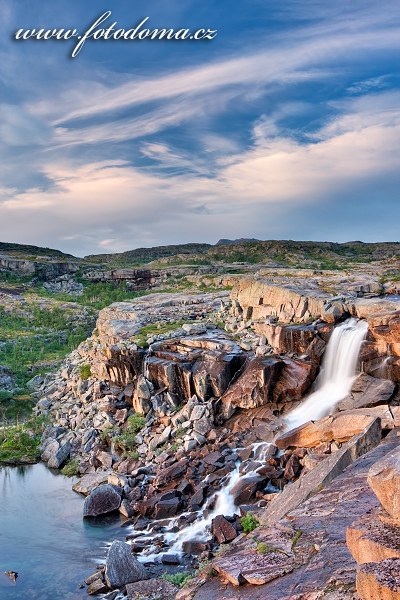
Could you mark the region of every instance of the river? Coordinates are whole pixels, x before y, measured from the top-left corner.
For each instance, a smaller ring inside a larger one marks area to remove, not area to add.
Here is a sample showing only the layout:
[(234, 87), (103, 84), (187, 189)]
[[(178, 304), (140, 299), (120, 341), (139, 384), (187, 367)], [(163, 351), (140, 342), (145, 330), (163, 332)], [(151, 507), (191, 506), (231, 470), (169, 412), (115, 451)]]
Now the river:
[[(78, 587), (94, 570), (97, 563), (105, 558), (106, 543), (115, 539), (125, 540), (125, 529), (120, 527), (123, 521), (119, 514), (90, 521), (82, 519), (84, 498), (70, 490), (73, 480), (47, 468), (44, 464), (16, 467), (0, 467), (0, 600), (77, 600), (87, 597), (85, 590)], [(3, 572), (11, 570), (20, 573), (15, 584)]]

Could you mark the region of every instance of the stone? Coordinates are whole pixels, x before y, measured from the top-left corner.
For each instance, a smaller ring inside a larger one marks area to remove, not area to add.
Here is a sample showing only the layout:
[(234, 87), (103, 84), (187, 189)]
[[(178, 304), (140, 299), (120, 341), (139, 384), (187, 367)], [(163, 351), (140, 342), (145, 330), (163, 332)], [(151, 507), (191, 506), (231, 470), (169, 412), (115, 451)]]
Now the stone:
[(49, 468), (59, 469), (68, 459), (70, 455), (71, 449), (71, 444), (67, 441), (60, 444), (58, 449), (51, 454), (47, 462)]
[(213, 519), (212, 524), (212, 532), (214, 537), (219, 544), (228, 543), (232, 541), (237, 537), (237, 531), (229, 521), (227, 521), (223, 515), (218, 515)]
[(368, 477), (368, 482), (386, 512), (400, 525), (400, 447), (371, 467)]
[(400, 528), (388, 522), (384, 522), (381, 517), (381, 509), (377, 508), (362, 516), (355, 521), (347, 528), (346, 535), (346, 543), (354, 559), (360, 564), (373, 562), (377, 563), (387, 558), (400, 558)]
[(357, 572), (356, 587), (360, 600), (400, 600), (400, 559), (396, 558), (390, 558), (377, 563), (368, 563), (361, 565)]
[(250, 475), (239, 479), (232, 488), (230, 493), (234, 499), (234, 503), (238, 506), (246, 503), (250, 501), (255, 495), (257, 491), (261, 489), (267, 482), (266, 478), (258, 475)]
[(227, 558), (222, 558), (213, 562), (213, 568), (225, 579), (236, 586), (246, 583), (253, 585), (263, 585), (290, 572), (294, 569), (294, 557), (278, 550), (264, 554), (260, 554), (255, 551), (251, 552), (242, 552), (232, 555)]
[(356, 378), (353, 384), (351, 392), (346, 398), (339, 402), (336, 408), (341, 411), (374, 406), (387, 403), (392, 396), (395, 390), (395, 383), (389, 380), (372, 377), (363, 373)]
[(108, 591), (108, 588), (106, 584), (103, 580), (101, 572), (97, 572), (99, 573), (95, 573), (96, 577), (91, 580), (86, 591), (88, 595), (92, 595), (103, 594)]
[(237, 379), (230, 386), (221, 399), (221, 412), (225, 419), (228, 419), (234, 412), (236, 408), (248, 409), (253, 408), (267, 404), (273, 400), (273, 390), (280, 373), (286, 364), (283, 360), (276, 358), (264, 358), (258, 357), (251, 360), (245, 367), (243, 371)]
[(107, 584), (110, 589), (120, 588), (121, 586), (143, 580), (148, 579), (149, 575), (147, 571), (139, 561), (134, 557), (128, 544), (120, 541), (114, 541), (109, 549), (106, 561), (105, 577)]
[(156, 598), (159, 600), (173, 600), (178, 590), (178, 588), (166, 580), (159, 578), (150, 579), (127, 584), (126, 588), (128, 597), (129, 600), (138, 600), (141, 598)]
[(93, 490), (103, 484), (108, 482), (109, 474), (108, 470), (103, 472), (95, 473), (90, 473), (86, 474), (77, 482), (71, 488), (78, 493), (86, 496), (90, 494)]
[(342, 442), (347, 441), (354, 436), (359, 434), (375, 420), (375, 417), (365, 414), (361, 411), (353, 410), (355, 411), (348, 411), (325, 417), (316, 421), (310, 421), (296, 428), (283, 433), (276, 438), (275, 443), (279, 449), (284, 449), (291, 447), (313, 448), (323, 442), (329, 442), (333, 441)]
[(86, 497), (84, 505), (83, 514), (84, 517), (92, 517), (112, 512), (119, 509), (121, 502), (122, 489), (108, 484), (104, 484), (92, 491), (89, 496)]

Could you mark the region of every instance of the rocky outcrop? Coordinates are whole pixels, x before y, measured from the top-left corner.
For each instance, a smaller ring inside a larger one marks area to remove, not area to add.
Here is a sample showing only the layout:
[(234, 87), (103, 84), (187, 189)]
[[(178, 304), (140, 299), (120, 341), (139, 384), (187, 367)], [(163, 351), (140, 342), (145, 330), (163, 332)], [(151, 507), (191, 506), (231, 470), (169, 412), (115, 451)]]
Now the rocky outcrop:
[(116, 486), (105, 484), (98, 487), (91, 491), (85, 500), (83, 511), (83, 517), (94, 517), (112, 512), (119, 509), (121, 502), (122, 490)]
[(396, 523), (400, 526), (400, 448), (385, 457), (382, 461), (380, 461), (370, 470), (368, 480), (369, 484), (383, 507), (393, 520)]
[(111, 589), (119, 588), (127, 584), (143, 580), (148, 579), (149, 575), (145, 568), (141, 564), (132, 554), (130, 546), (124, 542), (114, 541), (109, 549), (106, 561), (105, 577), (108, 587)]

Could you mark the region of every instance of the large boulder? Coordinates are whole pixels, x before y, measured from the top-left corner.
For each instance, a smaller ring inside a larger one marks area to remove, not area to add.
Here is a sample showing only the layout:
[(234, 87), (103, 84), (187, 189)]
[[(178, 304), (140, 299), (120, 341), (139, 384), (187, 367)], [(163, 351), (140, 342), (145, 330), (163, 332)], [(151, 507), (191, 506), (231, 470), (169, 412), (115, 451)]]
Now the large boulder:
[(282, 370), (285, 366), (285, 362), (278, 358), (259, 358), (251, 359), (242, 373), (222, 397), (221, 402), (221, 411), (226, 420), (233, 414), (236, 408), (241, 408), (246, 409), (258, 407), (273, 401), (273, 392), (275, 384)]
[(92, 491), (89, 496), (86, 497), (84, 505), (83, 514), (84, 517), (94, 517), (100, 515), (109, 513), (119, 509), (121, 502), (122, 491), (119, 487), (108, 484), (104, 484)]
[(275, 439), (275, 443), (278, 448), (283, 449), (290, 447), (312, 448), (318, 445), (322, 442), (332, 442), (330, 441), (344, 442), (363, 431), (377, 418), (362, 411), (354, 411), (348, 411), (325, 417), (316, 421), (310, 421), (298, 427), (283, 433)]
[(386, 512), (400, 525), (400, 448), (398, 448), (372, 466), (368, 475), (368, 482)]
[(387, 403), (392, 396), (395, 390), (395, 385), (393, 381), (384, 379), (379, 379), (363, 373), (356, 378), (353, 384), (350, 394), (337, 404), (337, 409), (341, 411), (374, 406)]
[(106, 567), (105, 574), (107, 585), (112, 589), (118, 588), (127, 584), (147, 579), (149, 578), (149, 574), (143, 566), (132, 554), (130, 545), (120, 541), (114, 541), (109, 550), (106, 561)]
[[(56, 440), (54, 446), (52, 446), (53, 450), (48, 458), (47, 463), (49, 468), (59, 469), (68, 459), (70, 455), (71, 449), (71, 444), (67, 441), (59, 443)], [(59, 446), (56, 449), (56, 443)]]
[(387, 558), (400, 558), (400, 529), (390, 522), (388, 518), (381, 514), (381, 509), (376, 509), (360, 517), (349, 526), (346, 531), (346, 543), (353, 557), (358, 564), (362, 564), (372, 562), (379, 562)]

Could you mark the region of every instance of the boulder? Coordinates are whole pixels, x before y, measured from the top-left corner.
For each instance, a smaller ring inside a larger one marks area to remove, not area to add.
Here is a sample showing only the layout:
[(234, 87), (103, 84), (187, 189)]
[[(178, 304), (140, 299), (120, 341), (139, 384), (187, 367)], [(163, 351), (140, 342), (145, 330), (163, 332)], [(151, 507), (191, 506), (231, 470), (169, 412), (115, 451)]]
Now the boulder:
[(47, 462), (49, 468), (59, 469), (68, 459), (70, 455), (71, 449), (71, 444), (67, 441), (59, 444), (59, 448), (53, 452), (51, 454)]
[(368, 563), (364, 564), (358, 569), (356, 581), (357, 590), (360, 600), (400, 600), (400, 559), (396, 558), (390, 558), (377, 563)]
[(356, 379), (353, 384), (350, 394), (337, 404), (337, 410), (348, 410), (374, 406), (387, 403), (392, 396), (395, 390), (395, 385), (393, 381), (372, 377), (362, 372)]
[(282, 370), (285, 366), (285, 362), (278, 358), (266, 358), (258, 357), (251, 360), (246, 366), (241, 374), (222, 397), (221, 402), (221, 411), (225, 419), (228, 419), (234, 412), (236, 408), (250, 409), (267, 404), (273, 400), (273, 392), (275, 384)]
[(232, 488), (230, 493), (234, 499), (234, 503), (238, 506), (246, 503), (250, 501), (255, 495), (257, 491), (261, 489), (266, 484), (267, 480), (266, 478), (258, 475), (248, 475), (250, 476), (241, 477), (235, 484)]
[(219, 515), (213, 519), (212, 524), (212, 532), (214, 537), (219, 544), (228, 543), (232, 541), (237, 537), (237, 531), (229, 521), (228, 522), (223, 515)]
[(400, 525), (400, 448), (398, 448), (371, 467), (368, 476), (368, 482), (386, 512)]
[(93, 473), (89, 473), (85, 475), (77, 482), (72, 486), (73, 490), (85, 496), (89, 495), (93, 490), (103, 484), (108, 482), (109, 471), (103, 471), (105, 472)]
[(109, 513), (119, 509), (121, 502), (122, 490), (115, 486), (108, 484), (104, 484), (92, 491), (89, 496), (86, 497), (84, 505), (83, 514), (84, 517), (94, 517), (100, 515)]
[(114, 541), (109, 549), (106, 561), (106, 567), (105, 574), (107, 585), (112, 589), (118, 588), (127, 584), (143, 580), (148, 579), (149, 575), (147, 571), (143, 566), (133, 555), (129, 544), (121, 541)]
[(342, 442), (346, 441), (365, 430), (376, 418), (360, 411), (353, 411), (348, 411), (325, 417), (316, 421), (310, 421), (294, 429), (287, 431), (276, 438), (275, 443), (278, 448), (283, 449), (290, 447), (312, 448), (323, 442), (329, 442), (333, 441)]

